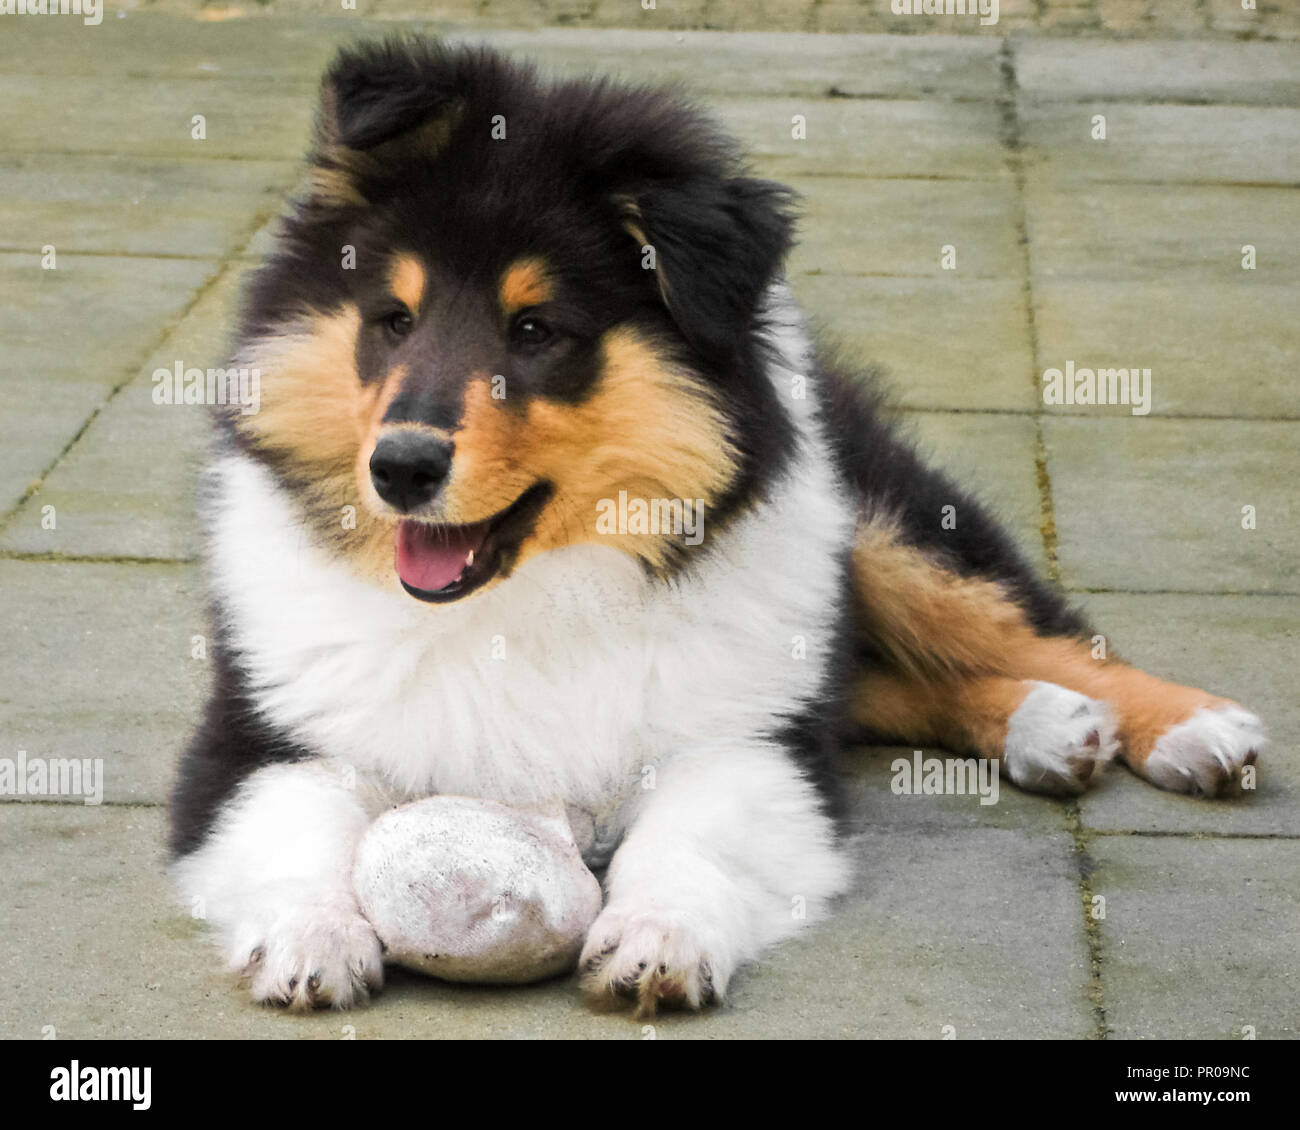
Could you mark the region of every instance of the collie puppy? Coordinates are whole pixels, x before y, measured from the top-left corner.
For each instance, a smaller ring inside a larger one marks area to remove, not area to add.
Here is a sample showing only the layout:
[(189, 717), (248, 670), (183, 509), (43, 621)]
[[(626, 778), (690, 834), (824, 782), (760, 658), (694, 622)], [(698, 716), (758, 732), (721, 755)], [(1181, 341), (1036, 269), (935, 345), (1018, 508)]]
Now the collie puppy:
[(1235, 788), (1265, 739), (1258, 719), (1235, 703), (1093, 655), (1092, 630), (1032, 569), (986, 512), (889, 429), (865, 374), (838, 371), (810, 339), (781, 274), (792, 239), (792, 194), (747, 174), (731, 142), (706, 117), (663, 92), (600, 81), (548, 82), (489, 51), (395, 39), (343, 51), (326, 76), (308, 179), (244, 302), (234, 364), (260, 371), (260, 410), (221, 409), (201, 502), (214, 615), (215, 690), (173, 793), (171, 846), (182, 891), (200, 905), (257, 1000), (298, 1008), (355, 1005), (382, 984), (382, 949), (350, 889), (354, 845), (378, 812), (428, 794), (458, 794), (523, 806), (563, 804), (589, 866), (603, 870), (606, 899), (579, 962), (588, 993), (696, 1008), (722, 997), (736, 968), (822, 914), (850, 877), (838, 819), (835, 760), (849, 739), (935, 747), (990, 760), (1023, 789), (1075, 795), (1114, 754), (1158, 788), (1210, 796)]

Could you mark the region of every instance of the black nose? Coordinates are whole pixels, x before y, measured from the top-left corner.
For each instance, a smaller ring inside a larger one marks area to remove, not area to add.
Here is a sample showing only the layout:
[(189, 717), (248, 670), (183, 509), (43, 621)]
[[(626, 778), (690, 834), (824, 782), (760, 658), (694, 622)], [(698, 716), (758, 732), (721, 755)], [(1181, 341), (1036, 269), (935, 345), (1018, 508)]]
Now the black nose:
[(409, 512), (432, 499), (442, 486), (451, 463), (452, 445), (432, 436), (416, 431), (400, 431), (384, 436), (378, 441), (369, 462), (371, 478), (377, 492), (382, 499), (400, 511)]

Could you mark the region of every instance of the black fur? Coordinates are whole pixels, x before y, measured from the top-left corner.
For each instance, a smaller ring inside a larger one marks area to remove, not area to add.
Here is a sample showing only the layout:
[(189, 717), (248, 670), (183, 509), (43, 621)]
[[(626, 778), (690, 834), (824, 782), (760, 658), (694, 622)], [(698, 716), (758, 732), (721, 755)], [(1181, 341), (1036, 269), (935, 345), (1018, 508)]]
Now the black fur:
[[(389, 419), (454, 428), (462, 412), (465, 386), (473, 373), (502, 374), (512, 391), (506, 406), (523, 411), (528, 396), (580, 403), (595, 386), (600, 336), (616, 325), (631, 327), (659, 345), (715, 394), (741, 459), (734, 480), (711, 508), (706, 538), (717, 534), (783, 470), (790, 452), (793, 430), (767, 379), (754, 335), (763, 291), (779, 270), (792, 238), (791, 194), (780, 186), (748, 178), (730, 139), (694, 109), (662, 91), (597, 81), (543, 83), (532, 70), (487, 51), (401, 38), (347, 49), (326, 75), (313, 164), (347, 179), (365, 204), (309, 193), (286, 219), (276, 252), (255, 278), (245, 301), (241, 337), (250, 340), (309, 310), (329, 312), (355, 302), (365, 319), (357, 359), (364, 380), (387, 369), (394, 354), (382, 327), (392, 308), (376, 273), (394, 250), (412, 250), (431, 268), (431, 303), (402, 350), (410, 370), (431, 375), (427, 383), (414, 382), (391, 407)], [(533, 255), (548, 264), (557, 293), (546, 315), (561, 332), (562, 342), (532, 360), (506, 351), (493, 298), (496, 281), (512, 262)], [(254, 451), (288, 484), (301, 487), (294, 468), (274, 451)], [(641, 245), (628, 228), (643, 234), (655, 250), (655, 270), (643, 268)], [(356, 248), (356, 270), (341, 267), (342, 247)], [(338, 509), (333, 498), (318, 501), (323, 517)]]
[(842, 775), (844, 750), (855, 735), (849, 719), (848, 702), (851, 685), (859, 666), (849, 554), (846, 550), (841, 565), (841, 576), (833, 634), (827, 645), (831, 658), (823, 683), (815, 699), (796, 715), (780, 719), (771, 736), (794, 758), (816, 791), (824, 812), (841, 832), (845, 831), (848, 813)]
[(218, 812), (246, 777), (261, 767), (276, 763), (303, 760), (311, 755), (264, 721), (249, 697), (237, 662), (219, 636), (210, 650), (214, 676), (214, 683), (203, 720), (182, 758), (179, 774), (171, 795), (169, 848), (174, 859), (197, 849), (207, 835)]
[(396, 40), (340, 55), (327, 74), (321, 115), (325, 118), (323, 133), (328, 140), (354, 150), (367, 150), (414, 128), (451, 103), (459, 89), (457, 68), (431, 64), (430, 56)]
[[(469, 373), (498, 372), (525, 395), (578, 404), (590, 393), (598, 374), (597, 344), (616, 325), (634, 326), (709, 388), (724, 413), (741, 462), (734, 480), (710, 511), (709, 537), (716, 537), (782, 475), (792, 454), (794, 427), (766, 373), (761, 302), (790, 248), (793, 226), (791, 193), (748, 176), (730, 141), (693, 108), (660, 91), (591, 81), (550, 84), (491, 52), (399, 39), (346, 50), (327, 74), (313, 164), (350, 184), (364, 203), (326, 192), (307, 195), (286, 219), (277, 250), (255, 278), (244, 303), (241, 334), (246, 342), (309, 311), (330, 312), (355, 302), (365, 323), (356, 359), (363, 381), (389, 366), (394, 345), (382, 336), (391, 307), (376, 272), (394, 250), (414, 251), (431, 269), (430, 306), (419, 314), (440, 332), (415, 334), (402, 347), (411, 368), (437, 377), (403, 390), (388, 416), (452, 429), (459, 417)], [(1086, 633), (1086, 622), (1038, 578), (987, 512), (945, 476), (926, 467), (892, 427), (868, 376), (847, 375), (824, 363), (825, 413), (840, 469), (866, 508), (897, 514), (905, 537), (956, 573), (997, 579), (1042, 634)], [(215, 691), (172, 798), (172, 851), (182, 855), (199, 845), (219, 808), (246, 775), (264, 764), (302, 758), (307, 753), (260, 720), (242, 683), (237, 660), (218, 640)], [(852, 596), (846, 547), (835, 663), (818, 701), (794, 717), (774, 720), (773, 734), (805, 768), (834, 814), (839, 810), (835, 763), (846, 738), (846, 690), (857, 663), (882, 660), (852, 634)], [(510, 264), (532, 255), (545, 260), (557, 292), (548, 312), (563, 332), (562, 349), (548, 357), (521, 358), (504, 350), (493, 297), (496, 281)], [(226, 442), (238, 443), (304, 498), (302, 470), (236, 431), (229, 416), (221, 421)], [(958, 529), (943, 530), (939, 515), (946, 504), (959, 507)], [(639, 235), (655, 248), (656, 270), (644, 270)], [(356, 248), (358, 270), (341, 269), (342, 247)], [(340, 499), (311, 500), (331, 522)], [(506, 138), (491, 135), (496, 119), (504, 120)]]
[[(1074, 636), (1091, 634), (1086, 620), (1055, 589), (1043, 582), (996, 519), (968, 492), (943, 473), (925, 464), (891, 419), (874, 373), (852, 374), (823, 361), (822, 372), (831, 437), (839, 468), (870, 512), (897, 515), (901, 535), (911, 544), (926, 551), (939, 565), (961, 576), (990, 578), (1001, 583), (1011, 599), (1022, 607), (1028, 621), (1040, 634)], [(944, 529), (941, 520), (944, 507), (955, 506), (959, 517), (954, 529)]]

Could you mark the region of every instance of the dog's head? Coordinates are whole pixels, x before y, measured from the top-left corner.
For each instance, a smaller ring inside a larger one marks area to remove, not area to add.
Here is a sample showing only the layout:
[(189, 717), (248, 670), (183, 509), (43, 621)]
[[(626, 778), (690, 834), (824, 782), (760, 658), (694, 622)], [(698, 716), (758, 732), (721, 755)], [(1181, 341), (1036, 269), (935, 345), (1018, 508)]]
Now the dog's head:
[(249, 292), (240, 362), (260, 369), (261, 411), (230, 417), (240, 443), (275, 470), (338, 551), (392, 584), (393, 564), (405, 590), (424, 601), (448, 603), (496, 582), (533, 554), (578, 542), (613, 544), (661, 571), (670, 570), (759, 493), (790, 443), (790, 422), (763, 370), (758, 333), (763, 297), (789, 246), (791, 226), (785, 189), (744, 176), (730, 144), (705, 118), (661, 92), (598, 82), (549, 83), (489, 52), (409, 39), (345, 51), (326, 75), (308, 187)]

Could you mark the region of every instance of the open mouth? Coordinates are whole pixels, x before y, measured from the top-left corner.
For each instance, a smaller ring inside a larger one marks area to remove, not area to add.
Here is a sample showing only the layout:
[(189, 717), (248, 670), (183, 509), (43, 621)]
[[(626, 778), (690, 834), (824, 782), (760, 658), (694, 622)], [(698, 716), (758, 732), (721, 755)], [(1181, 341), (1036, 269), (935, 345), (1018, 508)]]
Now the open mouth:
[(460, 599), (482, 586), (499, 573), (512, 567), (521, 544), (531, 531), (551, 492), (549, 484), (537, 482), (503, 511), (481, 522), (461, 525), (430, 523), (408, 518), (399, 522), (396, 539), (395, 567), (403, 588), (412, 596), (425, 602), (446, 603)]

